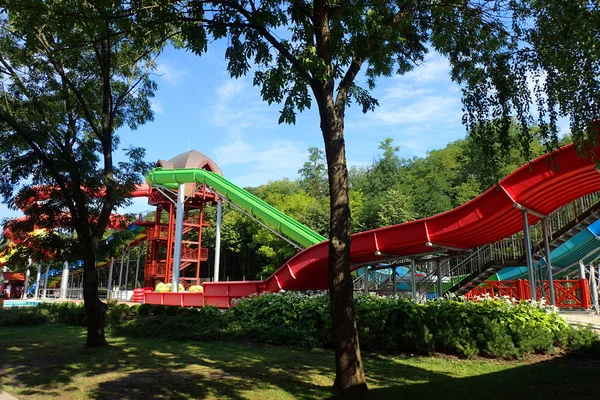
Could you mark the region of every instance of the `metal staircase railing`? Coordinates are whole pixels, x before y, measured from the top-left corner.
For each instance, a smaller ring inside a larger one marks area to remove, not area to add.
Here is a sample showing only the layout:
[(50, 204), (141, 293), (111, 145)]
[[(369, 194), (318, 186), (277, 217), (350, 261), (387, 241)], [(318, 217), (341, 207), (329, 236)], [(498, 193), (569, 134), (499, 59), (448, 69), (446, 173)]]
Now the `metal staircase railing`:
[[(488, 278), (504, 266), (522, 264), (526, 257), (524, 249), (525, 242), (523, 233), (521, 232), (497, 242), (478, 247), (468, 255), (460, 256), (447, 260), (445, 264), (440, 263), (443, 292), (452, 291), (460, 292), (467, 285), (474, 287)], [(585, 219), (597, 218), (594, 212), (600, 210), (600, 191), (576, 200), (550, 214), (547, 218), (548, 233), (550, 242), (562, 242), (573, 236), (573, 231), (582, 230), (577, 225)], [(538, 259), (542, 257), (544, 249), (541, 223), (530, 226), (532, 246), (532, 254)], [(437, 270), (434, 268), (425, 275), (417, 286), (417, 290), (423, 295), (430, 292), (437, 292), (438, 283)]]
[[(392, 283), (392, 275), (385, 274), (384, 270), (378, 270), (374, 271), (368, 270), (368, 290), (372, 291), (393, 290)], [(365, 285), (364, 272), (354, 280), (353, 283), (353, 287), (355, 291), (365, 291)]]

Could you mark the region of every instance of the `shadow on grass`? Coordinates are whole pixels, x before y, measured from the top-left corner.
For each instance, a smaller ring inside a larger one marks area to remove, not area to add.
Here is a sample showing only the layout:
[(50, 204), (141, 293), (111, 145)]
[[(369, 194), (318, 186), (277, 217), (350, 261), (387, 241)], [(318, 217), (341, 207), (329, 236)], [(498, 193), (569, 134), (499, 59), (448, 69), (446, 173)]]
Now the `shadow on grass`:
[[(98, 399), (178, 399), (195, 398), (264, 399), (281, 398), (309, 399), (329, 397), (334, 375), (334, 360), (330, 352), (312, 352), (286, 348), (225, 342), (189, 343), (160, 340), (113, 338), (111, 348), (86, 350), (82, 348), (85, 331), (79, 328), (53, 326), (0, 331), (1, 353), (0, 376), (4, 375), (3, 384), (18, 388), (18, 396), (41, 396), (49, 398), (88, 397)], [(600, 364), (596, 362), (560, 359), (528, 365), (479, 363), (468, 363), (452, 359), (445, 363), (432, 359), (366, 356), (365, 363), (370, 388), (369, 399), (417, 398), (472, 399), (542, 399), (566, 397), (576, 399), (598, 398), (591, 381)]]
[(118, 338), (114, 339), (111, 347), (102, 349), (82, 349), (84, 330), (68, 327), (13, 329), (13, 340), (6, 340), (8, 332), (0, 332), (0, 340), (6, 344), (2, 350), (5, 365), (0, 369), (10, 380), (4, 384), (18, 387), (18, 394), (27, 396), (40, 395), (51, 397), (67, 396), (68, 391), (84, 391), (90, 398), (105, 399), (125, 398), (129, 399), (190, 398), (203, 398), (207, 397), (239, 399), (247, 398), (246, 393), (258, 390), (267, 391), (281, 388), (295, 398), (322, 398), (328, 396), (330, 383), (315, 384), (310, 377), (314, 375), (326, 375), (331, 373), (329, 356), (322, 352), (316, 360), (309, 354), (277, 347), (240, 345), (229, 343), (189, 343)]
[(600, 398), (597, 385), (593, 384), (595, 377), (600, 369), (600, 361), (568, 357), (562, 357), (530, 364), (518, 365), (500, 371), (465, 377), (454, 377), (443, 374), (436, 374), (427, 381), (404, 385), (388, 385), (370, 390), (369, 399), (381, 399), (442, 398), (446, 400), (491, 399), (527, 400), (544, 399), (596, 399)]

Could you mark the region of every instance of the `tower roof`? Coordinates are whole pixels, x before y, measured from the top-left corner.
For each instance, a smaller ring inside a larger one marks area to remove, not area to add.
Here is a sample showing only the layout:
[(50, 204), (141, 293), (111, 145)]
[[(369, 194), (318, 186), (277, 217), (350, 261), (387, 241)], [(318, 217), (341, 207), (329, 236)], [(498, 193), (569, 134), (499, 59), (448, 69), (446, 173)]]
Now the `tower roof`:
[(156, 165), (165, 169), (194, 168), (200, 168), (217, 173), (223, 177), (223, 174), (221, 170), (215, 162), (203, 153), (195, 150), (191, 150), (176, 156), (169, 160), (159, 160)]

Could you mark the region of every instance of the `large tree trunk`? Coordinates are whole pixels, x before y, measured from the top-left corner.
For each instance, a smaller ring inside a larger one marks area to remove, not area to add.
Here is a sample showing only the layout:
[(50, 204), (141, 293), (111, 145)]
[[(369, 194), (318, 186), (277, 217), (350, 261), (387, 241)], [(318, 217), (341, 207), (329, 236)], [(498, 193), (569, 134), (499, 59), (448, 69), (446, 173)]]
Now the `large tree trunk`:
[(105, 336), (105, 328), (107, 305), (101, 301), (98, 296), (98, 278), (95, 260), (96, 250), (92, 244), (85, 246), (84, 257), (84, 274), (83, 278), (84, 294), (84, 302), (87, 320), (87, 328), (88, 326), (86, 347), (99, 347), (108, 346)]
[(356, 326), (353, 296), (353, 285), (349, 269), (351, 236), (348, 174), (345, 156), (345, 147), (343, 135), (343, 121), (336, 117), (335, 110), (333, 106), (333, 94), (331, 93), (318, 100), (328, 168), (330, 196), (330, 237), (328, 271), (329, 293), (330, 295), (334, 345), (336, 358), (336, 376), (333, 388), (341, 395), (356, 398), (365, 393), (367, 388), (360, 351), (358, 335)]

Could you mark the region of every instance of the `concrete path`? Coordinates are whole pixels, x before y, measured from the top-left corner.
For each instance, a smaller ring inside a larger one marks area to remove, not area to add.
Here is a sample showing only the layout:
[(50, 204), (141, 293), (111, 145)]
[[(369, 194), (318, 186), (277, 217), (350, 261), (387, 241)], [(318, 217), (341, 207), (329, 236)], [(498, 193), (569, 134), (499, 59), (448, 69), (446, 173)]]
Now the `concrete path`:
[(18, 400), (17, 398), (3, 391), (0, 391), (0, 400)]
[(600, 316), (592, 312), (580, 311), (561, 311), (560, 314), (563, 319), (567, 322), (572, 325), (577, 325), (586, 326), (590, 325), (592, 329), (600, 333)]

